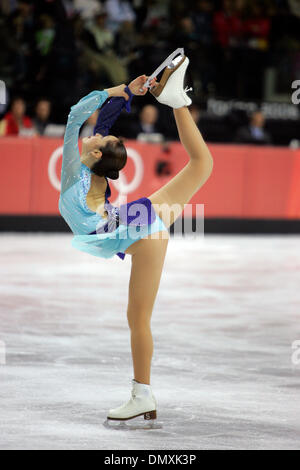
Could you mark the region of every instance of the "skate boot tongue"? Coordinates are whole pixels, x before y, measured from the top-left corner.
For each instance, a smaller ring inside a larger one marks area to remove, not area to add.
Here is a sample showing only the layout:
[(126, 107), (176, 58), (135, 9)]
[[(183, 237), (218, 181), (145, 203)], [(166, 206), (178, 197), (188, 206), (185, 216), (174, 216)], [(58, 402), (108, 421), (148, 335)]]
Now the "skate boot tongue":
[(146, 384), (142, 384), (134, 380), (133, 381), (132, 380), (133, 384), (132, 394), (136, 395), (134, 396), (148, 395), (152, 395), (151, 386)]

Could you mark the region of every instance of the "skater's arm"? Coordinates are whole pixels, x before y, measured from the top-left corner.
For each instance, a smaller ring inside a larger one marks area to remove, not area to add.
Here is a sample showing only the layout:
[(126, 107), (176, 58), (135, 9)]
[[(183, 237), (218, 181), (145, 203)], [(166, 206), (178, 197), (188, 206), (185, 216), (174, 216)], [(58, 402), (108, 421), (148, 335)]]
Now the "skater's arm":
[(76, 125), (81, 127), (86, 120), (99, 108), (100, 108), (105, 101), (109, 96), (108, 90), (103, 90), (101, 91), (94, 91), (80, 100), (76, 105), (72, 106), (69, 116), (68, 124)]
[(182, 143), (189, 155), (192, 162), (200, 166), (200, 169), (203, 174), (203, 179), (207, 180), (211, 173), (213, 168), (213, 159), (209, 150), (187, 106), (177, 109), (173, 110), (181, 143)]
[(61, 193), (63, 193), (75, 183), (77, 182), (80, 177), (80, 164), (81, 166), (78, 144), (79, 133), (82, 125), (104, 102), (109, 96), (107, 91), (94, 91), (79, 101), (79, 103), (72, 107), (68, 119), (64, 141), (62, 170), (61, 177)]
[[(98, 133), (106, 137), (109, 133), (110, 129), (117, 119), (124, 107), (128, 113), (131, 111), (131, 103), (134, 96), (144, 96), (148, 90), (142, 86), (146, 83), (148, 78), (145, 74), (134, 79), (128, 86), (122, 85), (119, 87), (115, 87), (107, 90), (111, 99), (104, 105), (99, 114), (98, 118), (97, 123), (94, 130), (94, 135)], [(127, 96), (120, 97), (117, 90), (123, 87), (123, 92)]]
[(109, 99), (101, 109), (98, 118), (97, 123), (94, 129), (94, 135), (99, 134), (103, 136), (107, 136), (111, 128), (117, 119), (124, 107), (128, 113), (131, 111), (131, 104), (133, 96), (134, 96), (129, 87), (126, 87), (124, 90), (127, 94), (129, 98), (127, 101), (124, 97), (113, 97)]

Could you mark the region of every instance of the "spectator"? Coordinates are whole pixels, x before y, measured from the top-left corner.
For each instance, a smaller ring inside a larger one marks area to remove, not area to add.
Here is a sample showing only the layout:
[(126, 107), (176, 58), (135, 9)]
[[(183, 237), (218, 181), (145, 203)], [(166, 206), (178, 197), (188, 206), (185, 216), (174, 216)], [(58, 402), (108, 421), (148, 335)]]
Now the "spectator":
[[(196, 95), (204, 101), (209, 98), (265, 101), (264, 92), (267, 84), (265, 70), (270, 67), (275, 75), (276, 93), (283, 93), (298, 76), (300, 16), (300, 0), (65, 0), (0, 0), (0, 77), (6, 84), (8, 96), (18, 93), (30, 99), (30, 109), (36, 96), (47, 96), (56, 103), (54, 119), (58, 123), (63, 123), (72, 104), (91, 89), (99, 89), (128, 82), (130, 76), (149, 74), (177, 47), (182, 46), (190, 60), (186, 84), (193, 86)], [(178, 133), (170, 112), (158, 105), (162, 134), (169, 139), (178, 139)], [(125, 130), (131, 127), (130, 117), (118, 120), (117, 127)], [(49, 135), (49, 126), (45, 126), (44, 135)], [(51, 124), (53, 135), (57, 135), (57, 130)], [(2, 116), (7, 111), (1, 107)], [(146, 99), (145, 104), (153, 102)]]
[(34, 48), (34, 27), (33, 6), (31, 0), (22, 0), (18, 2), (18, 7), (9, 17), (7, 23), (8, 27), (5, 28), (5, 36), (4, 41), (1, 45), (5, 50), (7, 47), (10, 52), (14, 69), (13, 73), (16, 81), (22, 84), (29, 80), (32, 58), (32, 52)]
[(170, 10), (169, 0), (149, 0), (145, 2), (146, 6), (145, 17), (143, 24), (143, 27), (147, 28), (156, 27), (162, 25), (165, 27), (167, 26), (167, 22), (169, 18), (169, 8)]
[(195, 52), (192, 57), (193, 63), (197, 64), (193, 71), (193, 74), (195, 86), (199, 86), (205, 96), (211, 95), (212, 90), (214, 90), (216, 86), (216, 61), (214, 56), (215, 50), (213, 39), (213, 3), (209, 0), (195, 0), (193, 9), (191, 13), (191, 17), (194, 23), (197, 40), (197, 47)]
[(123, 22), (118, 32), (115, 37), (115, 48), (122, 64), (127, 66), (135, 59), (139, 57), (139, 52), (137, 46), (139, 40), (135, 29), (132, 23), (128, 22)]
[(62, 0), (52, 0), (51, 2), (44, 0), (39, 0), (35, 5), (35, 16), (40, 20), (38, 27), (41, 34), (38, 38), (46, 38), (45, 48), (41, 42), (35, 57), (35, 71), (34, 76), (36, 79), (32, 93), (40, 95), (47, 94), (52, 100), (55, 99), (63, 109), (68, 108), (77, 97), (78, 75), (78, 56), (71, 22), (68, 18)]
[(208, 0), (197, 0), (194, 8), (193, 15), (193, 19), (196, 29), (197, 36), (200, 44), (207, 46), (211, 46), (213, 38), (212, 23), (212, 15), (213, 7), (212, 3)]
[(45, 99), (40, 99), (37, 103), (35, 111), (35, 116), (33, 120), (33, 123), (37, 134), (43, 136), (45, 133), (47, 127), (50, 123), (49, 119), (51, 112), (51, 103), (49, 100)]
[(146, 135), (161, 133), (157, 123), (159, 115), (158, 110), (154, 105), (145, 105), (142, 109), (139, 115), (139, 121), (135, 120), (135, 121), (131, 123), (131, 128), (130, 126), (129, 132), (132, 138), (136, 138), (138, 139), (141, 134), (148, 134)]
[(31, 0), (18, 0), (17, 3), (17, 14), (21, 16), (25, 21), (25, 22), (28, 26), (32, 25), (33, 19), (33, 3), (35, 3)]
[(0, 136), (18, 136), (23, 135), (30, 136), (34, 135), (34, 130), (32, 122), (30, 118), (26, 114), (26, 105), (24, 100), (20, 97), (16, 97), (12, 102), (11, 107), (11, 111), (5, 115), (4, 119), (0, 122)]
[(8, 15), (16, 8), (17, 4), (17, 0), (1, 0), (0, 9), (0, 10), (3, 14)]
[(85, 37), (86, 39), (86, 45), (84, 52), (87, 66), (88, 65), (98, 74), (104, 71), (110, 83), (114, 85), (118, 85), (121, 83), (126, 83), (129, 79), (127, 70), (125, 66), (124, 67), (114, 51), (114, 45), (115, 39), (112, 33), (106, 26), (107, 13), (103, 11), (97, 15), (94, 20), (87, 25)]
[(265, 145), (271, 145), (272, 141), (270, 134), (265, 131), (265, 118), (262, 112), (256, 110), (251, 116), (250, 124), (245, 127), (241, 127), (237, 132), (235, 140), (236, 143), (250, 144)]
[(196, 30), (195, 24), (190, 16), (186, 16), (182, 18), (179, 18), (175, 26), (173, 34), (173, 43), (179, 44), (183, 47), (189, 49), (193, 49), (197, 48), (198, 39), (198, 34)]
[(48, 56), (51, 51), (52, 47), (55, 37), (55, 25), (54, 21), (52, 17), (48, 15), (41, 15), (39, 18), (39, 24), (35, 34), (35, 42), (36, 48), (41, 58)]
[(7, 85), (13, 85), (15, 78), (15, 67), (17, 48), (17, 42), (14, 37), (11, 37), (12, 32), (9, 26), (6, 18), (0, 16), (0, 45), (1, 43), (0, 52), (0, 75), (2, 80), (6, 82)]
[(92, 136), (94, 131), (95, 126), (96, 126), (99, 113), (98, 109), (96, 112), (91, 115), (84, 125), (82, 129), (80, 134), (80, 138), (83, 138)]
[(271, 24), (270, 18), (268, 18), (261, 2), (255, 1), (251, 2), (251, 6), (249, 9), (249, 16), (246, 20), (244, 26), (245, 35), (248, 41), (248, 44), (251, 49), (264, 50), (268, 49), (269, 43), (269, 39)]
[[(245, 11), (244, 30), (245, 45), (249, 48), (243, 51), (239, 68), (241, 75), (240, 82), (240, 86), (243, 91), (242, 96), (252, 99), (263, 100), (264, 76), (264, 72), (268, 59), (269, 40), (271, 24), (270, 18), (267, 15), (266, 10), (262, 2), (256, 0), (249, 3)], [(255, 74), (249, 74), (248, 70), (255, 70)]]
[(234, 96), (242, 99), (241, 92), (246, 87), (241, 87), (241, 82), (243, 83), (244, 74), (249, 71), (240, 73), (241, 63), (241, 56), (243, 59), (243, 54), (239, 54), (243, 47), (244, 35), (243, 9), (240, 3), (232, 0), (223, 0), (223, 8), (215, 12), (213, 20), (214, 39), (216, 44), (214, 57), (216, 70), (215, 76), (216, 90), (218, 95), (227, 98)]
[(84, 20), (91, 19), (101, 10), (101, 6), (97, 0), (73, 0), (73, 3), (75, 11), (80, 14), (80, 15)]
[(291, 11), (294, 16), (300, 17), (300, 4), (299, 0), (288, 0), (288, 3)]
[(64, 136), (65, 130), (65, 125), (59, 125), (51, 123), (50, 118), (52, 106), (51, 102), (47, 99), (44, 98), (39, 100), (36, 106), (35, 112), (35, 116), (33, 121), (35, 130), (37, 135), (45, 137), (53, 137), (60, 138)]
[(123, 22), (127, 22), (134, 23), (136, 18), (135, 12), (131, 6), (129, 1), (125, 0), (106, 0), (106, 7), (108, 15), (108, 28), (114, 33), (118, 31), (120, 27)]
[(213, 21), (213, 24), (216, 42), (223, 48), (232, 47), (239, 45), (241, 40), (243, 36), (243, 23), (241, 18), (237, 11), (235, 10), (233, 0), (223, 0), (223, 8), (215, 13)]

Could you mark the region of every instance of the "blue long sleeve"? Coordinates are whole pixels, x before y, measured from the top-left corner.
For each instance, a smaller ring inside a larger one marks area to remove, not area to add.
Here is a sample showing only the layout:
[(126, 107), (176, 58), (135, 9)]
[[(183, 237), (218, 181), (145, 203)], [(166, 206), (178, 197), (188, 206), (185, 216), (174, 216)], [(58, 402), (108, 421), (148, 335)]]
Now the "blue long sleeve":
[(124, 107), (128, 113), (131, 111), (131, 104), (133, 96), (134, 96), (127, 86), (124, 91), (129, 95), (129, 100), (127, 101), (122, 97), (113, 97), (102, 107), (98, 117), (97, 123), (94, 129), (94, 135), (98, 133), (104, 136), (108, 135), (110, 129), (117, 119)]
[(72, 107), (68, 119), (64, 141), (62, 170), (61, 177), (61, 194), (62, 194), (80, 179), (80, 166), (81, 166), (79, 149), (78, 146), (78, 141), (80, 129), (83, 123), (105, 102), (108, 97), (108, 92), (103, 90), (104, 91), (94, 91), (79, 101), (79, 103)]

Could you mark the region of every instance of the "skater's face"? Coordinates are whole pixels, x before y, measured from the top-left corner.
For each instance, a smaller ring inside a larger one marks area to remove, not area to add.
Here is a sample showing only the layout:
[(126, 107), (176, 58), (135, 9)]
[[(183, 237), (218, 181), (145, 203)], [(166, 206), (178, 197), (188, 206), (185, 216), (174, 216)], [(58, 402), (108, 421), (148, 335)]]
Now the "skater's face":
[(99, 149), (105, 147), (109, 143), (118, 142), (119, 140), (117, 137), (110, 135), (104, 137), (100, 134), (96, 134), (95, 136), (88, 137), (83, 139), (81, 161), (89, 167), (91, 168), (101, 157), (103, 152)]
[(87, 153), (91, 151), (93, 151), (100, 148), (101, 147), (105, 146), (108, 142), (112, 142), (120, 140), (117, 137), (110, 135), (104, 137), (100, 134), (96, 134), (95, 136), (87, 137), (83, 139), (83, 153)]

